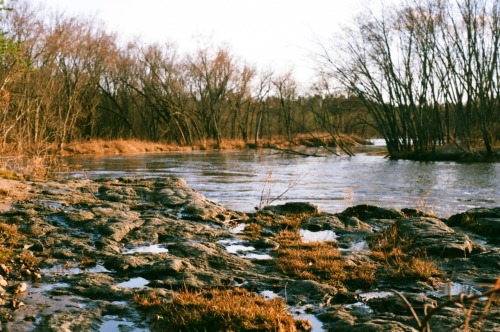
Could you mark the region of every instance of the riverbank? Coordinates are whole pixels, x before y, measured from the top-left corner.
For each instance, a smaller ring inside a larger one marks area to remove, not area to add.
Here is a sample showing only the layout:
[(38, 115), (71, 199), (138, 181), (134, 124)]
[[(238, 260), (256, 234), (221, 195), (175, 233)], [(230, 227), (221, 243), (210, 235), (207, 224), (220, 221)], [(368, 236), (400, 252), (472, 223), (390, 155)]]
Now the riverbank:
[[(416, 330), (428, 321), (434, 331), (455, 326), (461, 331), (464, 324), (480, 325), (484, 331), (500, 329), (498, 289), (488, 297), (500, 275), (500, 251), (498, 239), (500, 228), (500, 208), (476, 209), (444, 219), (411, 209), (397, 210), (364, 205), (351, 207), (335, 214), (319, 211), (317, 207), (306, 203), (290, 203), (251, 213), (232, 211), (210, 201), (189, 187), (178, 177), (159, 178), (89, 179), (49, 181), (0, 180), (1, 201), (5, 205), (0, 215), (2, 249), (0, 267), (1, 283), (0, 320), (5, 328), (19, 331), (74, 330), (97, 331), (122, 325), (139, 331), (168, 330), (180, 313), (194, 320), (183, 324), (197, 328), (195, 317), (220, 317), (209, 326), (242, 326), (243, 322), (256, 322), (242, 308), (226, 311), (221, 303), (232, 300), (250, 307), (269, 305), (271, 329), (280, 331), (307, 330), (310, 323), (295, 320), (306, 317), (314, 327), (314, 331), (391, 330)], [(217, 312), (208, 311), (213, 306), (222, 308)]]
[(291, 150), (304, 147), (329, 147), (334, 149), (340, 145), (346, 146), (365, 145), (370, 145), (369, 140), (353, 135), (342, 135), (335, 137), (322, 133), (318, 133), (313, 135), (308, 134), (300, 135), (290, 141), (282, 137), (276, 137), (272, 139), (262, 139), (257, 144), (254, 142), (246, 142), (242, 140), (223, 140), (220, 142), (213, 140), (207, 140), (196, 142), (188, 146), (149, 141), (117, 139), (118, 140), (102, 140), (80, 141), (65, 144), (61, 147), (56, 144), (47, 144), (42, 146), (26, 147), (20, 150), (15, 144), (7, 145), (2, 154), (6, 156), (33, 155), (61, 156), (76, 155), (106, 155), (136, 153), (187, 151), (239, 150), (244, 149), (267, 148), (272, 148), (274, 147)]
[(479, 162), (484, 162), (489, 163), (500, 162), (500, 147), (497, 146), (493, 148), (492, 154), (487, 154), (483, 151), (479, 150), (475, 152), (466, 152), (455, 146), (441, 146), (436, 149), (436, 151), (432, 151), (420, 153), (413, 152), (407, 153), (400, 153), (390, 157), (397, 160), (430, 161), (451, 161), (468, 163)]

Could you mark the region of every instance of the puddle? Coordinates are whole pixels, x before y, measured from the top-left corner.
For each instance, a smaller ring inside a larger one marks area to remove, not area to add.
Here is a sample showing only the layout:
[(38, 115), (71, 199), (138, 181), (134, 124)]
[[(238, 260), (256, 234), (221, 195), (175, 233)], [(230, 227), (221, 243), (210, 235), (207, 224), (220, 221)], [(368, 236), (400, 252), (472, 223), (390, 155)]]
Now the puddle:
[(364, 302), (371, 301), (369, 300), (380, 298), (385, 298), (390, 296), (394, 296), (393, 292), (379, 291), (378, 292), (374, 292), (360, 293), (359, 296)]
[(127, 301), (114, 301), (110, 303), (112, 303), (112, 304), (124, 306), (128, 306), (131, 304)]
[(482, 239), (475, 239), (474, 241), (480, 245), (484, 246), (488, 246), (488, 242), (486, 240)]
[(301, 236), (302, 242), (307, 243), (315, 242), (319, 242), (336, 241), (337, 237), (335, 233), (331, 230), (327, 230), (315, 232), (310, 231), (301, 229), (299, 232), (300, 236)]
[(240, 283), (236, 281), (234, 281), (233, 286), (234, 287), (241, 287), (248, 284), (248, 281), (244, 281)]
[(446, 296), (450, 295), (455, 296), (462, 294), (469, 295), (477, 295), (481, 294), (481, 292), (475, 288), (473, 286), (454, 282), (452, 282), (448, 284), (444, 284), (437, 288), (439, 289), (430, 293), (436, 296)]
[(146, 253), (167, 253), (168, 249), (163, 245), (159, 244), (154, 244), (156, 245), (141, 246), (130, 249), (124, 249), (122, 250), (122, 254)]
[(232, 228), (229, 229), (229, 232), (233, 234), (238, 234), (243, 232), (244, 230), (248, 225), (249, 224), (243, 223), (239, 224), (236, 227)]
[(128, 281), (117, 284), (116, 286), (120, 287), (129, 288), (142, 288), (146, 286), (149, 282), (148, 280), (141, 277), (136, 277), (138, 278), (132, 278)]
[(86, 273), (107, 273), (111, 272), (101, 265), (97, 265), (93, 267), (87, 268), (82, 269), (77, 267), (72, 267), (68, 268), (63, 265), (57, 265), (50, 268), (41, 269), (41, 273), (48, 275), (74, 275)]
[(230, 239), (228, 240), (221, 240), (217, 242), (217, 243), (221, 245), (230, 253), (234, 254), (238, 254), (239, 252), (243, 252), (254, 251), (255, 249), (254, 247), (250, 246), (243, 245), (241, 240), (234, 239)]
[(311, 332), (325, 332), (325, 329), (323, 328), (323, 324), (317, 317), (312, 314), (305, 313), (305, 309), (301, 308), (294, 307), (289, 310), (291, 312), (295, 319), (304, 319), (308, 320), (311, 324)]
[(243, 241), (236, 239), (229, 239), (225, 240), (221, 240), (216, 242), (224, 247), (229, 253), (237, 255), (242, 258), (258, 260), (268, 260), (273, 258), (269, 254), (265, 253), (255, 252), (251, 252), (256, 250), (255, 247), (243, 245)]
[(241, 245), (233, 244), (235, 245), (230, 245), (224, 248), (230, 253), (237, 254), (238, 252), (247, 251), (254, 251), (255, 249), (254, 247), (250, 246)]
[(52, 284), (45, 284), (38, 286), (34, 286), (29, 289), (29, 294), (31, 294), (42, 293), (51, 291), (55, 289), (62, 288), (66, 288), (70, 287), (70, 284), (66, 283), (54, 283)]
[(366, 241), (363, 241), (354, 243), (349, 247), (347, 248), (341, 248), (338, 250), (343, 251), (364, 251), (368, 250), (368, 244)]
[(48, 209), (55, 211), (65, 211), (63, 210), (70, 211), (74, 211), (75, 209), (74, 207), (68, 204), (64, 204), (60, 202), (52, 201), (43, 199), (39, 199), (38, 202), (42, 204)]
[(366, 304), (362, 302), (357, 302), (355, 303), (351, 304), (347, 304), (343, 307), (346, 309), (349, 310), (359, 310), (365, 313), (369, 314), (373, 313), (373, 309), (372, 309)]
[(279, 295), (272, 291), (268, 290), (265, 290), (259, 293), (264, 299), (269, 300), (273, 299), (279, 296)]
[(251, 253), (240, 257), (244, 258), (258, 260), (269, 260), (274, 259), (268, 254), (262, 254)]
[(55, 214), (48, 217), (48, 219), (52, 221), (56, 226), (69, 229), (70, 227), (71, 229), (70, 223), (69, 225), (68, 221), (65, 216), (59, 214)]
[(100, 327), (99, 331), (102, 332), (126, 331), (135, 332), (146, 332), (150, 330), (148, 329), (135, 327), (135, 323), (128, 321), (124, 318), (118, 316), (112, 315), (106, 315), (102, 317), (104, 318), (104, 323)]

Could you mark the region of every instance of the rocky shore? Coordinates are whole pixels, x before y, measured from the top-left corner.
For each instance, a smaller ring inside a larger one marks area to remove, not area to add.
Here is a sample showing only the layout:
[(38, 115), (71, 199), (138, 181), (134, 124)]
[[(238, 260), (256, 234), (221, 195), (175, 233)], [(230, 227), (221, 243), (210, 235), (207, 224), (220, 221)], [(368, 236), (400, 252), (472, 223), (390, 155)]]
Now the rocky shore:
[(138, 299), (155, 298), (158, 303), (170, 303), (176, 293), (184, 291), (200, 292), (215, 289), (233, 290), (244, 289), (268, 301), (281, 300), (292, 317), (306, 319), (311, 323), (297, 322), (295, 330), (332, 331), (373, 331), (464, 330), (464, 324), (486, 331), (500, 330), (500, 249), (500, 208), (472, 210), (444, 219), (411, 209), (396, 210), (363, 205), (351, 207), (340, 213), (326, 213), (307, 203), (291, 203), (266, 208), (251, 214), (228, 210), (193, 190), (180, 178), (129, 178), (125, 179), (78, 179), (36, 182), (2, 182), (0, 201), (0, 317), (2, 331), (147, 331), (162, 330), (160, 322), (166, 318), (153, 304), (146, 306)]

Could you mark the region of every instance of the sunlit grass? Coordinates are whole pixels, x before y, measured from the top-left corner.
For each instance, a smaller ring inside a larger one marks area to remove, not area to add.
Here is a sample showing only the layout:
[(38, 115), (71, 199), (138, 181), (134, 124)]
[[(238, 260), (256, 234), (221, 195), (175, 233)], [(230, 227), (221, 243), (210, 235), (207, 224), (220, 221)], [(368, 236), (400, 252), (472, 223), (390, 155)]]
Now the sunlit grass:
[(0, 167), (0, 178), (6, 179), (9, 180), (19, 180), (20, 178), (18, 174), (17, 174), (13, 171), (6, 169)]
[(24, 235), (18, 231), (18, 229), (15, 225), (11, 225), (4, 223), (0, 223), (0, 264), (7, 263), (14, 255), (14, 248), (18, 245), (21, 240), (25, 239)]
[(198, 292), (186, 290), (174, 293), (171, 299), (160, 299), (155, 291), (145, 295), (135, 295), (135, 302), (142, 310), (156, 314), (157, 320), (151, 325), (154, 331), (176, 332), (181, 331), (269, 331), (291, 332), (297, 331), (296, 321), (286, 310), (286, 306), (281, 298), (266, 300), (259, 296), (251, 293), (244, 289), (236, 288), (231, 290), (227, 289), (212, 289)]
[(313, 280), (343, 288), (349, 285), (356, 285), (356, 287), (366, 287), (375, 283), (375, 265), (367, 263), (360, 265), (347, 262), (341, 258), (341, 254), (335, 242), (319, 242), (303, 243), (297, 231), (285, 231), (280, 232), (276, 239), (280, 246), (277, 254), (276, 265), (279, 270), (290, 276), (305, 280)]
[[(435, 262), (426, 255), (425, 251), (417, 250), (413, 245), (413, 241), (408, 237), (400, 234), (396, 223), (393, 223), (386, 231), (371, 238), (370, 245), (372, 251), (371, 256), (378, 261), (382, 262), (385, 273), (392, 277), (418, 279), (426, 281), (433, 277), (438, 277), (444, 273), (437, 267)], [(411, 251), (412, 255), (409, 254)]]

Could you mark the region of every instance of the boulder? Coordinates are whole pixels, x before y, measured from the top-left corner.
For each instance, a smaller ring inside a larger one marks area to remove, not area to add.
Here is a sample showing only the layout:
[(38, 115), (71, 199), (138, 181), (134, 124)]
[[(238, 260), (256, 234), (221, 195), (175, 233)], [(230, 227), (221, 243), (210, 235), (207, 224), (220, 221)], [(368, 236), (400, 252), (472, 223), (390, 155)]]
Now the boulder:
[(360, 219), (364, 221), (368, 219), (389, 219), (393, 220), (403, 218), (406, 216), (402, 211), (395, 209), (382, 208), (380, 207), (369, 205), (363, 204), (347, 208), (341, 213), (337, 214), (341, 219), (351, 217), (355, 217)]
[(264, 211), (271, 211), (277, 214), (285, 215), (296, 214), (314, 214), (319, 213), (319, 208), (315, 205), (310, 203), (304, 202), (289, 202), (282, 205), (268, 206), (264, 208)]
[(456, 232), (445, 224), (440, 219), (425, 217), (420, 218), (402, 219), (396, 221), (396, 225), (400, 235), (413, 240), (413, 247), (424, 251), (430, 255), (445, 257), (465, 257), (469, 256), (477, 246), (471, 241), (467, 235)]
[(450, 227), (460, 227), (487, 238), (490, 243), (500, 243), (500, 208), (493, 208), (489, 209), (485, 208), (478, 208), (476, 209), (472, 209), (462, 213), (451, 216), (446, 222)]

